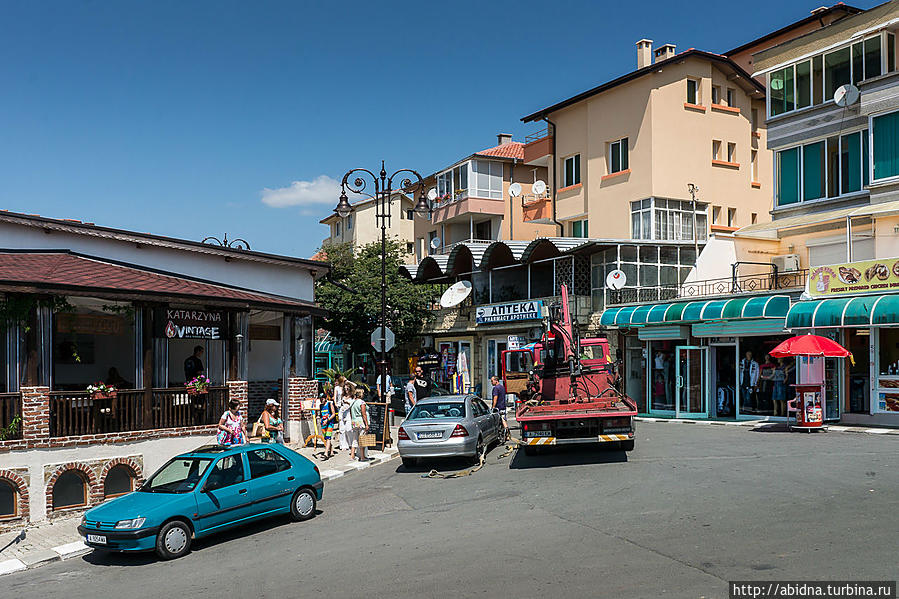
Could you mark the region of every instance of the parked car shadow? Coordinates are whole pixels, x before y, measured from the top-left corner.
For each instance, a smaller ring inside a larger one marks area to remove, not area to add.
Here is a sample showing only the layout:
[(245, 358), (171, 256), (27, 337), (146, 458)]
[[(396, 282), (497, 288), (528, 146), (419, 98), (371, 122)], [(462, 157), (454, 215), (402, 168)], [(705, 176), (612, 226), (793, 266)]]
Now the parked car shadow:
[(509, 465), (509, 469), (526, 469), (547, 468), (576, 465), (607, 464), (628, 462), (627, 452), (616, 448), (608, 448), (601, 446), (582, 446), (570, 445), (540, 448), (540, 452), (535, 455), (526, 455), (522, 446), (516, 450)]
[[(433, 470), (437, 470), (444, 473), (448, 473), (470, 469), (475, 466), (470, 459), (455, 458), (441, 458), (419, 459), (414, 466), (408, 467), (401, 464), (395, 470), (396, 473), (412, 473), (425, 474)], [(489, 460), (490, 452), (488, 450), (487, 456)]]
[[(292, 526), (303, 526), (304, 522), (294, 522), (287, 516), (277, 516), (243, 525), (193, 541), (190, 553), (177, 560), (190, 560), (192, 553), (201, 553), (206, 550), (213, 549), (219, 545), (261, 533), (265, 533)], [(110, 567), (127, 567), (144, 566), (163, 561), (153, 552), (137, 552), (133, 553), (113, 552), (95, 549), (80, 558), (91, 565)], [(316, 509), (315, 513), (317, 517), (322, 514), (321, 510)]]

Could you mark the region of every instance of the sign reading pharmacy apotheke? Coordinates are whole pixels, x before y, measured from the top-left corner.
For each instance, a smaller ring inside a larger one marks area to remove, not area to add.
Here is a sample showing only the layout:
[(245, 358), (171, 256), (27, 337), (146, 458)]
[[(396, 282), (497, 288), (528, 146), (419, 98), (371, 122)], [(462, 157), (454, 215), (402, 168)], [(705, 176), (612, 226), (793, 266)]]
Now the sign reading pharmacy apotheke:
[(808, 293), (814, 297), (823, 297), (865, 293), (879, 293), (899, 290), (899, 258), (862, 261), (817, 267), (810, 269), (808, 283)]
[(530, 300), (526, 301), (491, 304), (478, 306), (476, 310), (476, 320), (477, 324), (542, 319), (542, 314), (543, 300)]
[(154, 315), (154, 336), (159, 338), (180, 339), (221, 339), (227, 336), (228, 328), (228, 313), (224, 311), (213, 311), (196, 309), (158, 308)]

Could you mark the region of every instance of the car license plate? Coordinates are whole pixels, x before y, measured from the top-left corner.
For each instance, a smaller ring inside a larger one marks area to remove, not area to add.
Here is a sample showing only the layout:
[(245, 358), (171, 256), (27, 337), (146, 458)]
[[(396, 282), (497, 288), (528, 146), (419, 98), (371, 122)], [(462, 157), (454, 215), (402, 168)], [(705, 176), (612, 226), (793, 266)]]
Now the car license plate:
[(417, 434), (417, 439), (435, 439), (444, 437), (442, 431), (435, 431), (433, 432), (421, 432)]
[(532, 437), (550, 437), (551, 435), (551, 431), (528, 431), (525, 435)]
[(87, 542), (92, 543), (103, 544), (107, 544), (107, 537), (104, 535), (95, 535), (87, 534)]

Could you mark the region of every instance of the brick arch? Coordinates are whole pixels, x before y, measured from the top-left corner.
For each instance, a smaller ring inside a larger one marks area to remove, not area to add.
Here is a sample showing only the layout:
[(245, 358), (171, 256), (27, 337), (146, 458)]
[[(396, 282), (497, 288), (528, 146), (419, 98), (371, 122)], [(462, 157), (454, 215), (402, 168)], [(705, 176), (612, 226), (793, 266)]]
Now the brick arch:
[(13, 471), (9, 470), (0, 469), (0, 481), (7, 482), (13, 486), (16, 490), (17, 496), (17, 513), (16, 518), (21, 518), (27, 520), (29, 517), (29, 494), (27, 482), (21, 475)]
[(59, 477), (66, 472), (74, 470), (79, 472), (87, 481), (87, 501), (85, 507), (89, 507), (103, 502), (103, 490), (94, 471), (87, 464), (71, 462), (63, 465), (58, 466), (46, 483), (46, 507), (48, 515), (53, 513), (53, 491), (56, 483)]
[(139, 484), (144, 478), (141, 464), (133, 458), (114, 458), (106, 463), (101, 473), (98, 484), (101, 497), (105, 499), (105, 489), (106, 479), (109, 473), (114, 467), (122, 465), (128, 468), (131, 472), (134, 478), (135, 485)]

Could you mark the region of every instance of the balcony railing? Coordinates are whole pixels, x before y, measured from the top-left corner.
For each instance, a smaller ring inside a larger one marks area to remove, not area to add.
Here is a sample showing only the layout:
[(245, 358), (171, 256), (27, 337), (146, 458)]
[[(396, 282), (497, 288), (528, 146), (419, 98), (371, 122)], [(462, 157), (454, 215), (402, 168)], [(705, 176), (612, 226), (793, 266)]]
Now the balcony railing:
[(199, 426), (216, 424), (227, 407), (229, 396), (228, 387), (209, 387), (206, 394), (190, 395), (182, 388), (170, 389), (151, 389), (149, 394), (144, 390), (119, 390), (113, 398), (93, 397), (86, 392), (50, 392), (50, 433), (51, 437), (123, 432), (167, 428)]
[[(18, 439), (22, 438), (22, 427), (21, 423), (22, 405), (22, 393), (0, 393), (0, 440), (13, 439)], [(18, 424), (13, 426), (14, 421)]]
[(654, 286), (638, 288), (630, 288), (616, 291), (605, 289), (605, 306), (615, 305), (652, 302), (679, 299), (687, 299), (747, 293), (794, 290), (805, 287), (809, 270), (802, 270), (775, 274), (770, 273), (739, 275), (726, 278), (712, 279), (685, 283), (679, 286)]
[(538, 131), (529, 135), (525, 136), (525, 140), (524, 143), (529, 143), (549, 136), (548, 127), (544, 127)]

